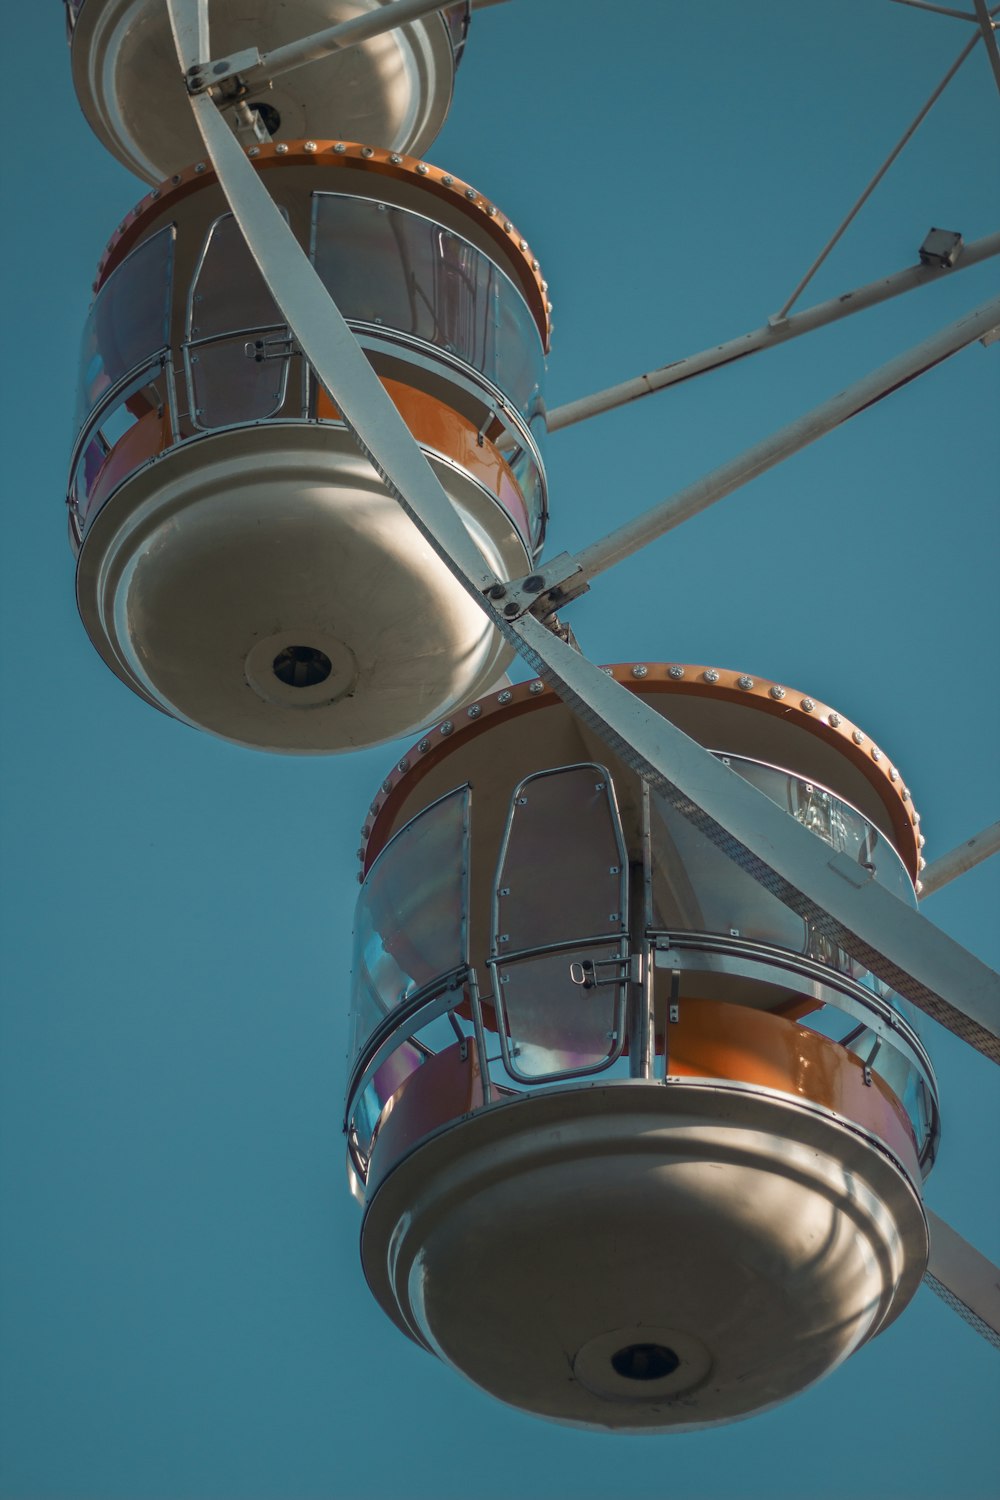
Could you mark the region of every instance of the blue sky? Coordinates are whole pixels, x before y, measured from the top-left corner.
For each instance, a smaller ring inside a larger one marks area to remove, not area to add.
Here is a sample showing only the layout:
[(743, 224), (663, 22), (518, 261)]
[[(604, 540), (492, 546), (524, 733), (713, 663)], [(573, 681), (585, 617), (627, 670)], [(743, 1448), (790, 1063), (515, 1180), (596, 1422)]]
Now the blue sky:
[[(340, 1123), (357, 828), (394, 748), (326, 760), (269, 758), (202, 736), (147, 709), (103, 667), (76, 618), (63, 500), (76, 353), (94, 269), (105, 240), (142, 190), (93, 140), (73, 100), (60, 5), (18, 7), (8, 22), (5, 285), (12, 302), (5, 357), (4, 836), (3, 1409), (0, 1491), (5, 1500), (439, 1500), (601, 1496), (665, 1489), (677, 1500), (988, 1497), (994, 1489), (997, 1357), (925, 1289), (894, 1327), (819, 1387), (766, 1417), (699, 1436), (627, 1439), (562, 1430), (502, 1408), (401, 1338), (368, 1298), (357, 1257), (358, 1213), (345, 1188)], [(757, 326), (778, 307), (964, 43), (965, 25), (880, 0), (607, 6), (591, 0), (514, 0), (476, 16), (449, 123), (428, 155), (502, 204), (539, 252), (555, 303), (551, 406)], [(1000, 352), (974, 347), (598, 581), (570, 618), (595, 660), (685, 659), (752, 670), (836, 703), (894, 755), (914, 792), (932, 859), (997, 816), (997, 530)], [(995, 261), (776, 351), (550, 438), (551, 553), (586, 543), (993, 294)], [(1000, 99), (981, 48), (970, 59), (805, 296), (806, 305), (908, 265), (932, 223), (976, 238), (997, 228), (996, 159)], [(944, 1108), (944, 1143), (927, 1202), (990, 1255), (1000, 1258), (996, 1078), (988, 1063), (926, 1022)], [(998, 964), (997, 870), (986, 865), (929, 901), (926, 914), (987, 961)]]

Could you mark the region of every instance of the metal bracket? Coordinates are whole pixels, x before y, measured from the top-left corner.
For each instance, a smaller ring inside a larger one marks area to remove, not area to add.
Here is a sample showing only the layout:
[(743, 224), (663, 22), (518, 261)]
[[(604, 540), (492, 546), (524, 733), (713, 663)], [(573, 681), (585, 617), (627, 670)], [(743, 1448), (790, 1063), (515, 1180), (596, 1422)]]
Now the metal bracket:
[(259, 363), (269, 360), (282, 359), (299, 352), (292, 335), (286, 334), (272, 337), (245, 341), (244, 346), (244, 353), (247, 358)]
[(530, 613), (543, 620), (561, 607), (589, 590), (589, 585), (578, 562), (569, 553), (561, 553), (545, 564), (543, 568), (531, 573), (522, 579), (493, 585), (485, 591), (488, 598), (501, 605), (504, 617), (511, 622)]
[[(624, 982), (637, 982), (632, 979), (632, 969), (630, 960), (623, 958), (604, 960), (585, 960), (570, 962), (569, 967), (570, 980), (573, 984), (586, 990), (595, 988), (621, 985)], [(597, 970), (610, 967), (618, 970), (612, 978), (597, 978)]]
[(185, 76), (185, 85), (190, 95), (219, 91), (223, 97), (232, 98), (240, 96), (247, 91), (241, 75), (261, 66), (263, 59), (259, 49), (252, 47), (233, 54), (227, 58), (197, 63), (190, 68)]

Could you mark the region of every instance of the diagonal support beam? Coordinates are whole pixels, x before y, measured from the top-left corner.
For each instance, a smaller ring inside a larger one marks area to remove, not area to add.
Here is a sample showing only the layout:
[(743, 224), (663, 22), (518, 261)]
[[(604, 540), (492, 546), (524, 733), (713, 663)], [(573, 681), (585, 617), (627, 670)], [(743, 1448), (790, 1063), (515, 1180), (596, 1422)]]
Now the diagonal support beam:
[[(869, 879), (857, 865), (836, 854), (775, 804), (557, 637), (532, 615), (509, 621), (489, 596), (498, 586), (405, 424), (247, 158), (207, 96), (191, 96), (191, 105), (208, 152), (241, 229), (280, 309), (360, 446), (430, 545), (512, 645), (617, 752), (741, 867), (890, 984), (987, 1055), (1000, 1062), (1000, 977), (908, 906)], [(194, 0), (167, 0), (172, 15), (189, 8)]]
[(978, 834), (928, 864), (921, 876), (921, 899), (925, 899), (959, 876), (1000, 851), (1000, 820), (985, 828)]
[(552, 409), (547, 415), (547, 428), (551, 433), (703, 374), (779, 345), (912, 290), (940, 280), (1000, 254), (1000, 232), (965, 245), (954, 266), (915, 264), (891, 275), (707, 349)]
[(1000, 324), (1000, 295), (865, 377), (663, 502), (577, 553), (572, 561), (581, 568), (584, 581), (617, 564), (652, 541), (802, 449), (968, 345), (984, 337)]
[(925, 1209), (930, 1231), (930, 1258), (924, 1282), (985, 1339), (1000, 1350), (1000, 1270), (937, 1215)]
[(984, 0), (974, 0), (976, 15), (980, 27), (988, 57), (998, 89), (1000, 89), (1000, 50), (998, 46), (994, 22)]

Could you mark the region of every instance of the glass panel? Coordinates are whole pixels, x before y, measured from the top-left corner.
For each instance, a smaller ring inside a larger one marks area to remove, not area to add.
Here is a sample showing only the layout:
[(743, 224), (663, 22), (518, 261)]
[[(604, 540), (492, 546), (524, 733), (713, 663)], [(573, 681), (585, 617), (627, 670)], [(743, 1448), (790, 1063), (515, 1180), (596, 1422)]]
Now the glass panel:
[(541, 339), (529, 309), (512, 281), (477, 246), (419, 214), (372, 201), (333, 194), (314, 194), (313, 257), (318, 272), (345, 318), (403, 333), (458, 357), (496, 385), (529, 422), (539, 414), (543, 362)]
[(165, 381), (161, 380), (162, 368), (158, 362), (120, 390), (118, 397), (92, 418), (71, 476), (69, 497), (81, 518), (94, 519), (89, 514), (92, 492), (110, 459), (114, 472), (106, 477), (104, 499), (141, 465), (157, 455), (162, 438), (162, 424), (158, 426), (151, 446), (148, 438), (138, 445), (123, 442), (139, 422), (153, 414), (162, 415)]
[[(650, 797), (654, 927), (730, 934), (783, 947), (853, 977), (896, 1005), (892, 992), (828, 938), (821, 934), (738, 867), (655, 791)], [(856, 859), (899, 898), (916, 905), (914, 888), (894, 847), (863, 815), (831, 792), (779, 768), (735, 756), (718, 757), (839, 852)]]
[(352, 984), (352, 1059), (356, 1057), (380, 1019), (412, 994), (467, 963), (468, 848), (469, 789), (463, 786), (429, 807), (397, 834), (373, 865), (362, 887), (356, 911)]
[(602, 766), (586, 763), (528, 777), (514, 792), (498, 877), (493, 952), (502, 956), (541, 946), (591, 939), (627, 930), (627, 876), (620, 822), (608, 773)]
[[(289, 365), (289, 354), (269, 353), (258, 359), (254, 340), (241, 333), (235, 337), (199, 345), (188, 353), (188, 363), (192, 408), (197, 426), (201, 428), (215, 428), (268, 418), (283, 404)], [(289, 346), (280, 329), (271, 333), (261, 332), (260, 339), (277, 341), (266, 346), (276, 351)]]
[(601, 980), (612, 981), (622, 974), (623, 954), (620, 944), (572, 947), (501, 965), (496, 969), (504, 1024), (514, 1073), (531, 1078), (594, 1071), (619, 1051), (618, 1029), (622, 1019), (623, 984), (611, 982), (587, 988), (571, 979), (571, 966), (587, 962), (600, 965), (595, 972)]
[(103, 395), (125, 377), (168, 345), (173, 249), (173, 229), (168, 227), (144, 242), (117, 267), (98, 294), (87, 318), (82, 341), (75, 432), (79, 431)]
[(211, 226), (200, 265), (193, 284), (188, 313), (188, 336), (195, 340), (234, 332), (281, 325), (284, 320), (233, 216), (226, 213)]

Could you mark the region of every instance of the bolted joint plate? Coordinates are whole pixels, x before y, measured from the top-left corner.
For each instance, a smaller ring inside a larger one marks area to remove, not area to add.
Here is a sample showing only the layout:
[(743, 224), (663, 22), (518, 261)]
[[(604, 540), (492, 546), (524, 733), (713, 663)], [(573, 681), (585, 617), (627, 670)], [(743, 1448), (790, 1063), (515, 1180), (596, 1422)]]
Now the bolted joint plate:
[(485, 592), (508, 621), (514, 621), (529, 613), (543, 621), (563, 606), (589, 590), (581, 565), (568, 553), (561, 553), (541, 568), (537, 568), (523, 578), (505, 584), (488, 586)]
[(239, 78), (253, 70), (258, 70), (263, 63), (262, 55), (255, 46), (232, 54), (226, 58), (200, 63), (192, 67), (185, 76), (185, 85), (189, 94), (193, 95), (209, 92), (235, 78)]

